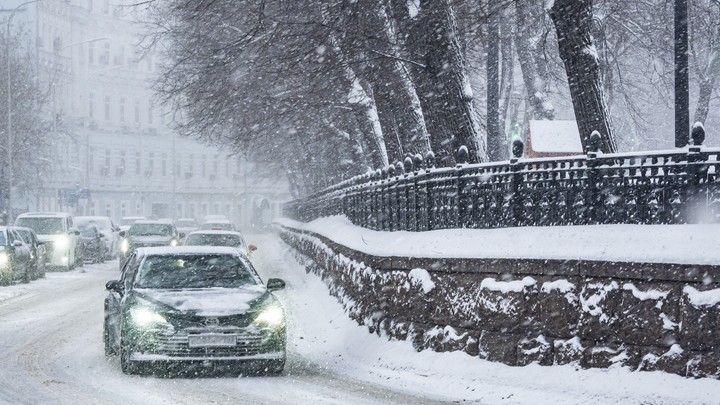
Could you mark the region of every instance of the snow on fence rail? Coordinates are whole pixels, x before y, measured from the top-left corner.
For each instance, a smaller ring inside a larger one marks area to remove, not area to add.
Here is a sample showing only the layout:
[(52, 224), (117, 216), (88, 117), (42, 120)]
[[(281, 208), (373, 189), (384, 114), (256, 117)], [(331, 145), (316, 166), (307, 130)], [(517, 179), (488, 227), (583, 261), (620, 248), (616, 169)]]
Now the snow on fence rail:
[(522, 159), (522, 142), (514, 145), (514, 157), (509, 161), (467, 165), (467, 151), (460, 148), (457, 167), (435, 168), (432, 152), (424, 159), (419, 155), (385, 168), (349, 179), (304, 198), (287, 203), (284, 207), (284, 215), (303, 222), (326, 216), (344, 214), (355, 224), (371, 229), (387, 231), (403, 230), (416, 231), (455, 228), (497, 228), (515, 226), (581, 225), (590, 224), (657, 224), (720, 223), (720, 148), (701, 148), (702, 139), (696, 138), (693, 146), (679, 150), (607, 154), (591, 151), (586, 155), (558, 158)]

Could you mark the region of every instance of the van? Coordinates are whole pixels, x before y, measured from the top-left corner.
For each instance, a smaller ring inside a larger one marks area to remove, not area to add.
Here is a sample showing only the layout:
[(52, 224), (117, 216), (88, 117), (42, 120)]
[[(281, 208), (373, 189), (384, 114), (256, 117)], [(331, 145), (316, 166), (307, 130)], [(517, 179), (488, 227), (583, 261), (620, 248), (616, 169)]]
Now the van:
[(78, 255), (80, 233), (78, 229), (74, 228), (72, 216), (66, 213), (58, 212), (31, 212), (21, 214), (16, 218), (15, 225), (30, 228), (34, 230), (39, 240), (44, 243), (46, 247), (48, 260), (47, 265), (67, 270), (73, 269), (78, 263), (82, 263), (83, 258)]

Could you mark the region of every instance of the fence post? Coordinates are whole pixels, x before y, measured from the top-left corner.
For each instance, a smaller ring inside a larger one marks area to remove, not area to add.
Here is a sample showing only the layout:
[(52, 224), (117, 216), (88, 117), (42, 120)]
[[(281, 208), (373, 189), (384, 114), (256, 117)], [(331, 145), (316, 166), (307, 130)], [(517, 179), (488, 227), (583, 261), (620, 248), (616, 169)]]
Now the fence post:
[(511, 180), (511, 195), (510, 208), (511, 212), (510, 214), (512, 226), (518, 226), (521, 220), (522, 206), (523, 202), (518, 192), (520, 183), (522, 182), (522, 174), (520, 173), (521, 165), (519, 161), (524, 152), (524, 145), (522, 141), (516, 138), (512, 145), (512, 152), (513, 156), (510, 160)]
[(453, 213), (454, 220), (456, 228), (465, 228), (466, 225), (465, 220), (465, 194), (463, 176), (464, 172), (463, 168), (467, 165), (469, 157), (469, 153), (466, 146), (462, 145), (458, 150), (456, 158), (457, 163), (455, 168), (456, 180), (456, 195)]
[(600, 202), (599, 199), (597, 172), (597, 154), (600, 149), (602, 141), (599, 131), (593, 131), (588, 141), (587, 164), (587, 177), (590, 201), (586, 209), (589, 210), (587, 218), (588, 218), (588, 224), (598, 224), (598, 214), (600, 211), (600, 206), (605, 202)]
[[(685, 196), (686, 207), (684, 215), (685, 221), (689, 223), (704, 222), (706, 215), (697, 216), (699, 213), (709, 214), (708, 210), (707, 197), (702, 205), (700, 187), (702, 177), (706, 174), (706, 165), (701, 168), (700, 163), (703, 159), (701, 153), (701, 146), (705, 137), (705, 133), (703, 125), (698, 122), (693, 125), (691, 132), (692, 145), (688, 148), (687, 161), (688, 184), (686, 185)], [(698, 217), (694, 218), (687, 214), (694, 214)]]
[(418, 231), (422, 230), (421, 226), (422, 212), (421, 213), (422, 208), (420, 203), (421, 199), (420, 192), (418, 188), (418, 176), (422, 167), (423, 163), (422, 155), (416, 153), (413, 158), (413, 171), (414, 175), (413, 180), (413, 212), (414, 230)]
[(435, 167), (435, 157), (433, 151), (428, 151), (425, 158), (427, 180), (426, 183), (426, 210), (427, 214), (426, 219), (426, 230), (433, 230), (436, 219), (436, 211), (435, 202), (433, 198), (433, 185), (431, 181), (431, 177), (429, 175), (430, 171)]

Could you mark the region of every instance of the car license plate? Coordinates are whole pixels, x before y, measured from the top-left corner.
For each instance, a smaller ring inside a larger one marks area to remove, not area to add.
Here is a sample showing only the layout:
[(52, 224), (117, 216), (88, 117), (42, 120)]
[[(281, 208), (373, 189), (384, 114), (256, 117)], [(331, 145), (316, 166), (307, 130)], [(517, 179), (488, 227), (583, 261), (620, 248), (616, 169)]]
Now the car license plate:
[(218, 334), (203, 334), (199, 335), (188, 335), (188, 347), (221, 347), (236, 346), (236, 335)]

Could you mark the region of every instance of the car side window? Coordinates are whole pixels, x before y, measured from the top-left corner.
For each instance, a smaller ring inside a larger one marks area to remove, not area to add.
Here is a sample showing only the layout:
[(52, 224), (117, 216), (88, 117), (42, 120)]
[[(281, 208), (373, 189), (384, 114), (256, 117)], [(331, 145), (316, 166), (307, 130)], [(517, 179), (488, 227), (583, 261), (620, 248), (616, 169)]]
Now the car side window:
[(123, 270), (122, 280), (126, 291), (129, 290), (133, 283), (135, 275), (137, 271), (137, 254), (134, 253), (127, 262)]

